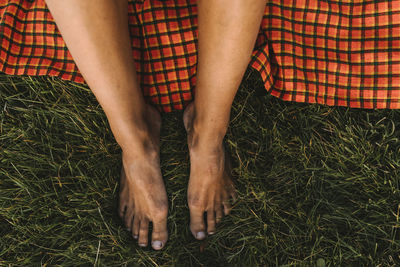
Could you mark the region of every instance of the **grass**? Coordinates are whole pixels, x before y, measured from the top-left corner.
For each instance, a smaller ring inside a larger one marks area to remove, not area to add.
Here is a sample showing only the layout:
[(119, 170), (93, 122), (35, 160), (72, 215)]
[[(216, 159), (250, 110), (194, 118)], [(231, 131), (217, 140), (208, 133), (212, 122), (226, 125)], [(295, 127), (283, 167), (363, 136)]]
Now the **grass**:
[(233, 105), (231, 125), (226, 140), (235, 163), (235, 181), (240, 195), (231, 216), (224, 218), (215, 235), (202, 242), (194, 240), (188, 229), (189, 216), (186, 200), (189, 166), (185, 135), (180, 112), (163, 115), (163, 125), (161, 145), (161, 163), (169, 198), (169, 225), (170, 238), (165, 249), (159, 252), (140, 248), (124, 228), (116, 213), (120, 164), (120, 150), (113, 137), (103, 112), (88, 87), (51, 78), (41, 78), (0, 76), (0, 266), (272, 266), (398, 266), (400, 262), (400, 110), (363, 110), (284, 102), (264, 93), (258, 76), (250, 70), (240, 89)]

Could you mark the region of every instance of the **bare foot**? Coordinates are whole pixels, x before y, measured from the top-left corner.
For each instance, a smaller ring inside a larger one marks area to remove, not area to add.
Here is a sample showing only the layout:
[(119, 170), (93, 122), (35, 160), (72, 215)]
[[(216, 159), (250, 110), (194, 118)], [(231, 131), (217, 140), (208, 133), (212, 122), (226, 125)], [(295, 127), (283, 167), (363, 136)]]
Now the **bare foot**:
[[(200, 135), (193, 130), (194, 111), (194, 106), (192, 102), (185, 110), (183, 118), (188, 137), (188, 144), (190, 155), (191, 168), (190, 169), (190, 176), (188, 188), (188, 203), (190, 211), (190, 229), (193, 235), (196, 239), (201, 240), (206, 237), (206, 233), (210, 234), (214, 234), (216, 230), (216, 226), (220, 221), (224, 214), (228, 215), (231, 209), (230, 198), (236, 199), (235, 189), (231, 177), (231, 172), (230, 163), (223, 146), (222, 139), (219, 145), (210, 145), (210, 142), (203, 142)], [(207, 212), (207, 223), (204, 222), (204, 212)]]
[(152, 221), (153, 227), (151, 242), (153, 249), (159, 250), (163, 248), (168, 238), (167, 225), (167, 219), (168, 205), (166, 192), (160, 169), (159, 156), (159, 137), (161, 125), (161, 119), (160, 115), (156, 109), (149, 106), (146, 119), (149, 133), (147, 140), (143, 140), (143, 146), (124, 150), (122, 155), (123, 167), (121, 171), (121, 179), (119, 199), (119, 215), (124, 221), (126, 227), (138, 241), (139, 246), (144, 247), (148, 245), (148, 234), (149, 222)]

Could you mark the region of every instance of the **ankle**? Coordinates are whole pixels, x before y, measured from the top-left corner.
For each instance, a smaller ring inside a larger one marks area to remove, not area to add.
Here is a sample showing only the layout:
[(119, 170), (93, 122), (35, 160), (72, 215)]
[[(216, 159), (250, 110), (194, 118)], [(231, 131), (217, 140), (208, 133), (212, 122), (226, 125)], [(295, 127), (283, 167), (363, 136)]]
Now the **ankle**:
[(191, 105), (193, 106), (189, 106), (184, 115), (184, 121), (188, 136), (188, 144), (190, 148), (199, 147), (220, 147), (226, 133), (228, 125), (228, 122), (220, 118), (213, 117), (203, 113), (197, 112), (195, 105)]
[(219, 154), (222, 150), (223, 140), (225, 135), (225, 131), (218, 131), (214, 129), (210, 129), (206, 128), (207, 129), (193, 127), (192, 130), (188, 134), (188, 140), (187, 140), (189, 148), (192, 152), (204, 152), (207, 154)]
[(207, 143), (217, 145), (221, 144), (226, 134), (228, 125), (227, 123), (211, 119), (204, 118), (198, 117), (194, 117), (192, 125), (191, 134), (194, 141), (201, 143)]
[(158, 150), (155, 145), (147, 143), (141, 143), (137, 142), (139, 143), (132, 144), (128, 146), (121, 147), (124, 162), (135, 162), (139, 159), (153, 160), (159, 158), (159, 155)]
[(119, 118), (110, 122), (111, 127), (117, 142), (124, 151), (130, 151), (134, 150), (140, 152), (151, 150), (158, 149), (158, 137), (161, 123), (161, 119), (160, 115), (157, 110), (150, 106), (148, 106), (143, 112), (137, 113), (128, 118)]

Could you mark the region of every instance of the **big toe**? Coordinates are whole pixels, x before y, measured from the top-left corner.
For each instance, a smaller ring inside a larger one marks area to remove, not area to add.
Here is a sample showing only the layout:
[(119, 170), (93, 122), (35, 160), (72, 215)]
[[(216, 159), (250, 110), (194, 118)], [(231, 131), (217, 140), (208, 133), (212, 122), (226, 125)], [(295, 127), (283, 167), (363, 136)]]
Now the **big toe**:
[(153, 248), (153, 249), (158, 250), (162, 249), (165, 245), (167, 241), (168, 237), (167, 224), (166, 219), (158, 222), (153, 222), (152, 242), (151, 244)]
[(194, 208), (190, 209), (190, 229), (194, 237), (199, 240), (203, 240), (206, 237), (205, 228), (204, 218), (203, 217), (204, 211), (197, 209), (192, 209)]

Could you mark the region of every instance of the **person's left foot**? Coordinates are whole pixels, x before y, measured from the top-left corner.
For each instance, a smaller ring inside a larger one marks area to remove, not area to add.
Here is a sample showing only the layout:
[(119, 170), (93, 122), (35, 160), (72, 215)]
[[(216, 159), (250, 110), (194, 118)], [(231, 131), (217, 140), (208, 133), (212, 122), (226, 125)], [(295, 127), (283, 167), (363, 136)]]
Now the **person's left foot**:
[[(190, 211), (190, 229), (193, 235), (196, 239), (201, 240), (206, 237), (206, 233), (210, 234), (214, 234), (216, 230), (216, 226), (222, 218), (223, 214), (228, 215), (231, 209), (230, 198), (236, 199), (235, 189), (231, 177), (231, 172), (230, 163), (222, 143), (215, 145), (211, 145), (207, 142), (202, 142), (201, 137), (195, 133), (192, 125), (194, 116), (194, 106), (192, 102), (186, 109), (183, 117), (185, 126), (188, 136), (188, 144), (190, 155), (190, 176), (188, 188), (188, 203)], [(207, 223), (204, 222), (204, 212), (207, 212)]]
[(147, 133), (143, 139), (142, 144), (138, 143), (130, 147), (123, 148), (122, 159), (123, 164), (121, 172), (121, 179), (119, 199), (119, 215), (123, 220), (127, 229), (132, 232), (133, 237), (138, 240), (139, 246), (144, 247), (148, 246), (149, 222), (151, 221), (153, 225), (151, 236), (151, 244), (154, 250), (161, 250), (165, 245), (168, 239), (167, 222), (168, 204), (166, 191), (160, 168), (159, 149), (159, 138), (161, 123), (161, 118), (158, 112), (154, 108), (149, 106), (146, 115)]

